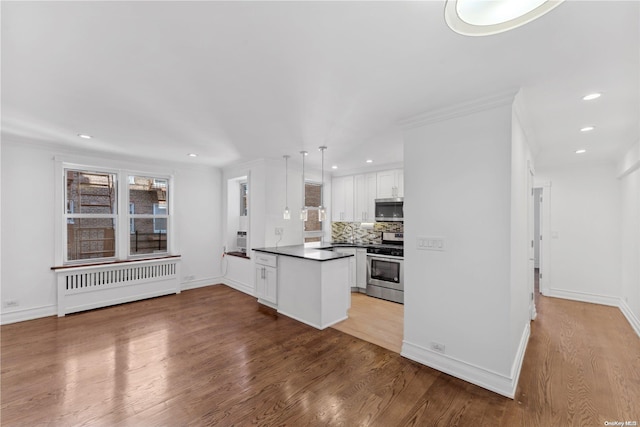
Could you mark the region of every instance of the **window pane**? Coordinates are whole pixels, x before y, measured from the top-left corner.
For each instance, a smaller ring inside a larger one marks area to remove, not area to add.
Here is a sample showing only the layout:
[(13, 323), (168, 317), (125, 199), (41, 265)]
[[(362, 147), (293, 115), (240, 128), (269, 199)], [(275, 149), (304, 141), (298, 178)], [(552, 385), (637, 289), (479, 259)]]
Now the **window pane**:
[(133, 233), (130, 236), (130, 251), (131, 255), (163, 252), (167, 252), (166, 218), (135, 218), (131, 220), (132, 222)]
[(67, 260), (71, 261), (85, 259), (115, 257), (115, 227), (113, 218), (74, 218), (72, 223), (67, 223)]
[(304, 222), (304, 231), (322, 231), (322, 224), (319, 220), (319, 213), (318, 209), (308, 209), (308, 218), (306, 222)]
[(321, 188), (322, 188), (321, 184), (315, 183), (311, 183), (307, 182), (305, 185), (305, 206), (310, 207), (316, 207), (320, 206), (321, 200)]
[(135, 214), (144, 214), (149, 215), (154, 214), (154, 205), (161, 204), (165, 206), (165, 211), (161, 214), (165, 215), (169, 213), (166, 208), (167, 202), (167, 180), (149, 177), (129, 176), (128, 182), (129, 194), (129, 203), (135, 205)]
[(83, 214), (112, 214), (116, 212), (116, 179), (115, 174), (91, 172), (74, 170), (66, 170), (66, 214), (78, 213)]
[(243, 216), (247, 216), (248, 214), (248, 183), (244, 182), (240, 184), (240, 215)]

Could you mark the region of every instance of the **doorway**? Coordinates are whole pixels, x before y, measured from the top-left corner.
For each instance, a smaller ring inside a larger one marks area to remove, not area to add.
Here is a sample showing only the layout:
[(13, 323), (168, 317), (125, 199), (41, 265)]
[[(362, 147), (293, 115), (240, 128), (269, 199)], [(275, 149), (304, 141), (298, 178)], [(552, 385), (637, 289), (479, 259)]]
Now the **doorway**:
[(537, 186), (533, 191), (534, 219), (534, 233), (533, 237), (534, 241), (534, 291), (536, 300), (540, 293), (539, 279), (540, 273), (541, 256), (542, 248), (542, 222), (541, 209), (543, 188)]

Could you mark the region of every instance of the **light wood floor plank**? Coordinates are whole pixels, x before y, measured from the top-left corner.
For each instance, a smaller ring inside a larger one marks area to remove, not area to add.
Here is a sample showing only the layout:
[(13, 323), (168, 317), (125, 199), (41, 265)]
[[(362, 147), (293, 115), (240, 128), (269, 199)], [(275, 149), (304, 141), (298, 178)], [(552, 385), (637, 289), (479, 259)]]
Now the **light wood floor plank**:
[(372, 297), (359, 293), (351, 293), (351, 307), (348, 312), (349, 318), (333, 326), (333, 328), (375, 344), (397, 353), (401, 352), (404, 322), (404, 305)]

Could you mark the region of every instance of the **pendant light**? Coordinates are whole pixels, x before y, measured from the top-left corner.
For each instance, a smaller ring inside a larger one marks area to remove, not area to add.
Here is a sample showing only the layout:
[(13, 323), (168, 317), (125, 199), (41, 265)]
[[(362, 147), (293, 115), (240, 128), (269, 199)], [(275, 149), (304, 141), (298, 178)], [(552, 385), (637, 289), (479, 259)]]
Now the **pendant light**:
[(305, 197), (305, 156), (309, 153), (306, 151), (301, 151), (300, 153), (302, 156), (302, 207), (300, 213), (300, 218), (301, 220), (306, 222), (308, 218), (308, 212), (306, 208)]
[(283, 212), (283, 219), (288, 220), (291, 218), (290, 212), (288, 206), (288, 161), (289, 155), (284, 155), (283, 157), (285, 160), (285, 208)]
[(318, 214), (320, 222), (326, 221), (326, 210), (324, 206), (323, 200), (324, 192), (324, 151), (328, 148), (325, 146), (320, 146), (318, 150), (322, 152), (321, 175), (321, 199)]

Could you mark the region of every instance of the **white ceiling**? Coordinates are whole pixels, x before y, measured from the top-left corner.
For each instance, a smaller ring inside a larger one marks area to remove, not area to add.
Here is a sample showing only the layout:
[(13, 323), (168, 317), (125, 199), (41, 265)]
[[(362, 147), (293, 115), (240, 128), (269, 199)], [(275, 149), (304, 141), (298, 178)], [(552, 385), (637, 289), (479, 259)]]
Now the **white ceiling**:
[[(2, 136), (6, 139), (66, 145), (134, 156), (224, 166), (258, 158), (275, 158), (309, 149), (309, 163), (319, 165), (318, 145), (327, 145), (326, 164), (338, 164), (341, 171), (362, 169), (366, 158), (373, 158), (373, 165), (402, 162), (402, 133), (398, 122), (415, 115), (522, 87), (539, 165), (611, 159), (639, 138), (640, 94), (640, 3), (636, 1), (568, 1), (538, 20), (505, 34), (474, 38), (458, 35), (445, 26), (443, 1), (411, 2), (2, 2)], [(583, 102), (580, 97), (596, 90), (605, 94), (597, 101)], [(597, 128), (587, 135), (578, 131), (587, 124)], [(579, 157), (573, 151), (585, 147), (589, 152)], [(79, 132), (95, 136), (90, 140), (79, 139)], [(194, 159), (186, 156), (193, 151), (200, 156)]]

